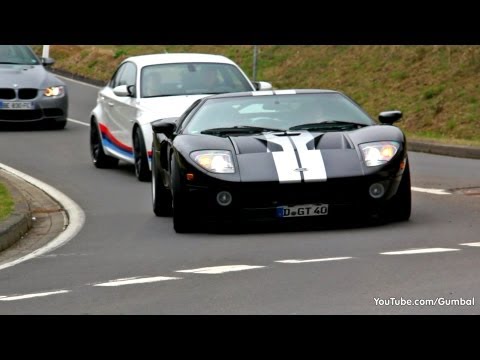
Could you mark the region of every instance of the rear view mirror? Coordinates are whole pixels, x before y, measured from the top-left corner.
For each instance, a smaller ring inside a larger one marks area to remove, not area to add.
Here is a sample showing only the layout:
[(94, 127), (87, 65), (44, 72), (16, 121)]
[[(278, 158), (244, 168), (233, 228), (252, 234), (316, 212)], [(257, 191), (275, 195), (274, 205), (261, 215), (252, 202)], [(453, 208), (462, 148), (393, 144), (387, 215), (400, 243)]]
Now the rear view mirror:
[(381, 123), (391, 125), (395, 122), (401, 119), (403, 115), (401, 111), (395, 110), (391, 111), (385, 111), (380, 113), (378, 118)]
[(122, 85), (115, 87), (113, 90), (114, 94), (119, 97), (126, 97), (130, 96), (130, 93), (128, 89), (127, 85)]
[(259, 81), (253, 83), (257, 91), (266, 90), (272, 90), (273, 88), (272, 84), (267, 82)]
[(42, 64), (45, 66), (50, 66), (54, 64), (55, 62), (56, 61), (52, 58), (46, 57), (48, 58), (42, 58)]
[(167, 119), (163, 119), (152, 122), (151, 127), (152, 125), (152, 129), (155, 134), (164, 134), (167, 138), (172, 138), (177, 126), (176, 120), (177, 122), (178, 118), (165, 118)]

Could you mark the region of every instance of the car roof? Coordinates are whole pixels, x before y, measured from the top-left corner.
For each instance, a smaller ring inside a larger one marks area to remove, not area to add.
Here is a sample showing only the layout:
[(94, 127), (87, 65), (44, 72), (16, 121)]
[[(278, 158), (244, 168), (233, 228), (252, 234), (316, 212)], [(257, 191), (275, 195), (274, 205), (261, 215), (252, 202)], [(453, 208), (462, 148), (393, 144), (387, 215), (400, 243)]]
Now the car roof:
[(140, 67), (159, 64), (180, 63), (193, 63), (197, 62), (214, 63), (220, 63), (236, 65), (233, 61), (224, 56), (218, 55), (205, 54), (197, 53), (167, 53), (163, 54), (154, 54), (135, 56), (127, 58), (122, 62), (132, 62), (136, 64)]
[(227, 93), (209, 96), (204, 99), (229, 98), (242, 97), (265, 96), (291, 95), (300, 94), (317, 94), (334, 93), (341, 94), (341, 92), (333, 90), (325, 89), (281, 89), (277, 90), (271, 90), (251, 91), (247, 92)]

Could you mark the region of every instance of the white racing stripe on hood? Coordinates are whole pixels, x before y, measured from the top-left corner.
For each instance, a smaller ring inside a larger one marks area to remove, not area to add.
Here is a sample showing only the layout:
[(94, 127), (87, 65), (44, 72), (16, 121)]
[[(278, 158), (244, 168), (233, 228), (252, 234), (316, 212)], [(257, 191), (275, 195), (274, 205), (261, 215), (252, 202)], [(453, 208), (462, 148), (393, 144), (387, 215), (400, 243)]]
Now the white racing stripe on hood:
[(286, 136), (279, 137), (272, 134), (264, 134), (265, 138), (267, 142), (271, 142), (280, 145), (283, 149), (283, 151), (275, 151), (271, 152), (273, 157), (280, 184), (281, 183), (301, 182), (301, 176), (300, 172), (294, 170), (299, 167), (298, 163), (293, 146), (288, 137)]
[(310, 150), (307, 148), (307, 144), (314, 139), (313, 135), (308, 132), (303, 132), (299, 135), (290, 137), (294, 143), (297, 149), (300, 160), (301, 166), (304, 169), (303, 174), (305, 182), (313, 182), (326, 181), (327, 177), (325, 166), (322, 155), (320, 150)]

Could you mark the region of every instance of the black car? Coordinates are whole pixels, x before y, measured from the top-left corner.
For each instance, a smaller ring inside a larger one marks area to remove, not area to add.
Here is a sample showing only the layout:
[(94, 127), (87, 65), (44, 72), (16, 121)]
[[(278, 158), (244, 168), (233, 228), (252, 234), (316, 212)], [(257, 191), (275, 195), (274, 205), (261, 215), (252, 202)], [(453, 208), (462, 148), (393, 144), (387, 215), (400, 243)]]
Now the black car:
[(26, 123), (38, 123), (50, 125), (54, 128), (62, 129), (66, 126), (68, 114), (68, 99), (67, 88), (63, 82), (45, 69), (55, 62), (50, 58), (39, 59), (28, 45), (0, 45), (0, 124), (5, 123), (15, 124)]
[(281, 90), (274, 91), (238, 93), (210, 96), (197, 101), (179, 118), (162, 119), (153, 123), (152, 193), (154, 214), (167, 217), (173, 211), (174, 228), (178, 232), (192, 232), (198, 225), (213, 220), (259, 220), (268, 219), (285, 222), (298, 217), (306, 217), (317, 220), (342, 217), (348, 214), (369, 216), (397, 221), (408, 220), (411, 212), (410, 175), (405, 134), (392, 124), (403, 116), (400, 111), (380, 112), (378, 124), (350, 98), (339, 92), (327, 90)]

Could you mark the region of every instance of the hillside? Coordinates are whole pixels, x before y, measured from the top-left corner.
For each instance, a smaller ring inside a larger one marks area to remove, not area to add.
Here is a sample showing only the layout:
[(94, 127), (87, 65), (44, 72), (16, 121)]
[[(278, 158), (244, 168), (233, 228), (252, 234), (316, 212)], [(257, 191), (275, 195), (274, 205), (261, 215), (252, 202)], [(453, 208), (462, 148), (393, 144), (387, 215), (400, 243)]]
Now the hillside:
[[(413, 137), (444, 140), (457, 143), (480, 144), (480, 46), (370, 46), (259, 46), (258, 79), (272, 82), (275, 88), (328, 88), (342, 91), (358, 102), (374, 117), (382, 110), (399, 109), (404, 112), (404, 120), (398, 125)], [(109, 79), (117, 64), (128, 56), (148, 53), (177, 52), (197, 52), (223, 54), (238, 63), (250, 77), (252, 73), (252, 46), (125, 46), (53, 45), (50, 55), (57, 60), (55, 67), (83, 76), (105, 81)]]

